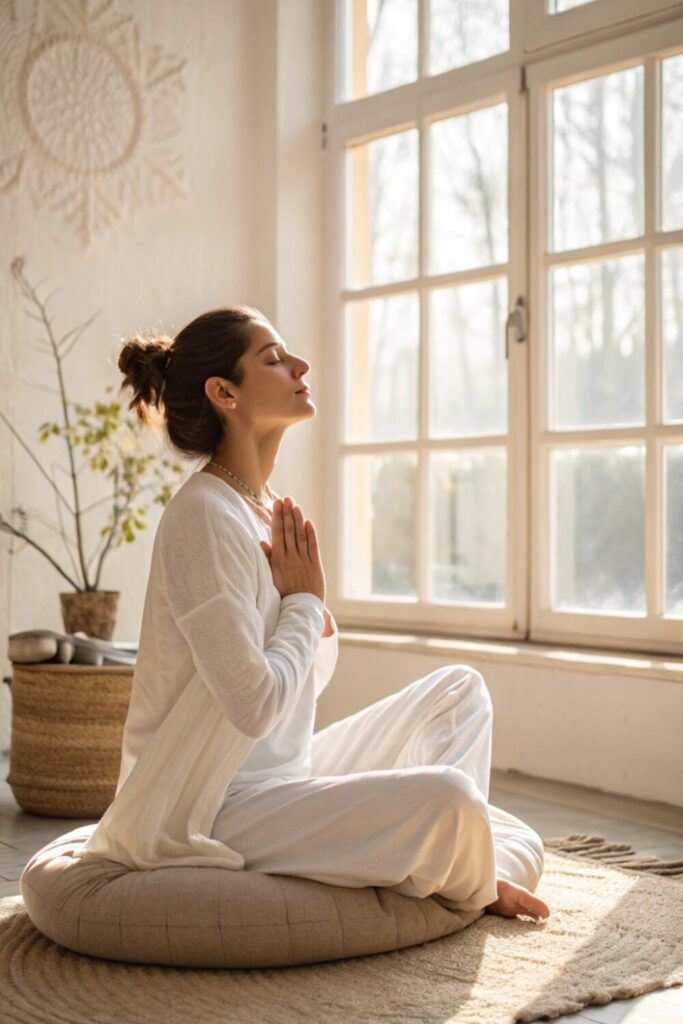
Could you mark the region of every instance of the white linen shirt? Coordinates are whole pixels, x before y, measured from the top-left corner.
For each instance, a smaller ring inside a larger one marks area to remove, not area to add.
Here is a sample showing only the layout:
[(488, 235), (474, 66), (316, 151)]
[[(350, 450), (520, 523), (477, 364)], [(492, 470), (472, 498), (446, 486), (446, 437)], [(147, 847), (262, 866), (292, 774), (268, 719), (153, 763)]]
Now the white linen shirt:
[(154, 540), (129, 707), (123, 735), (121, 766), (115, 798), (80, 853), (83, 858), (104, 857), (138, 868), (193, 864), (242, 868), (245, 858), (210, 836), (213, 822), (229, 793), (276, 778), (290, 779), (310, 776), (310, 756), (316, 700), (330, 680), (338, 657), (338, 633), (332, 616), (333, 634), (323, 638), (323, 600), (307, 591), (281, 597), (273, 582), (270, 564), (258, 540), (272, 541), (270, 529), (232, 486), (212, 474), (196, 471), (185, 481), (164, 508)]

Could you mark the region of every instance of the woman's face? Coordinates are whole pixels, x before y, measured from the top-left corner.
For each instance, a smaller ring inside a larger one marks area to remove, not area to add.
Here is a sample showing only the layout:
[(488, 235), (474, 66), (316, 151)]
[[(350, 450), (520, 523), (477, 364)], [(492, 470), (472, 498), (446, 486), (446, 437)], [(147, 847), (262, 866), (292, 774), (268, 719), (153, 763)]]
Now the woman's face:
[(272, 326), (264, 321), (254, 321), (251, 326), (251, 337), (250, 346), (239, 361), (245, 372), (241, 385), (237, 386), (230, 382), (226, 384), (229, 392), (235, 398), (235, 410), (241, 417), (245, 416), (252, 422), (266, 423), (272, 425), (294, 422), (315, 415), (316, 409), (309, 392), (300, 390), (308, 385), (304, 375), (311, 369), (307, 361), (289, 352), (283, 340)]

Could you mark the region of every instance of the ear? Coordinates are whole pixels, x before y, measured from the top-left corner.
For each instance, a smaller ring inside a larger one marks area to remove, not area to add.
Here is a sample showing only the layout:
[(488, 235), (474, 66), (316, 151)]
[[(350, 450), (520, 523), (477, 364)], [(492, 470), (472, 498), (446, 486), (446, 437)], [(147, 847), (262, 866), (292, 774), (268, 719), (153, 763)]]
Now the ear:
[(216, 402), (220, 405), (224, 405), (228, 408), (235, 408), (235, 397), (229, 388), (229, 383), (218, 377), (210, 377), (205, 381), (204, 388), (205, 394), (212, 402)]

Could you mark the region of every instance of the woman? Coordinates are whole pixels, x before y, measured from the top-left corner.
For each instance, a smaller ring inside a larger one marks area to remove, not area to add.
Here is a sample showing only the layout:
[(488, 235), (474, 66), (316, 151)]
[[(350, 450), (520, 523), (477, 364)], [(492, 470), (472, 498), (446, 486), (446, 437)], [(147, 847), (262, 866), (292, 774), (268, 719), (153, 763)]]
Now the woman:
[(213, 309), (189, 323), (174, 339), (129, 339), (119, 353), (119, 366), (135, 395), (130, 404), (143, 422), (150, 422), (150, 407), (162, 408), (170, 442), (185, 456), (207, 458), (166, 504), (155, 538), (116, 798), (93, 835), (89, 855), (106, 855), (136, 866), (215, 861), (225, 866), (299, 876), (346, 886), (380, 885), (416, 897), (433, 895), (446, 906), (513, 916), (548, 917), (548, 906), (533, 894), (543, 869), (542, 839), (518, 818), (488, 804), (492, 705), (481, 674), (467, 665), (448, 665), (314, 734), (315, 701), (329, 681), (336, 663), (338, 635), (333, 617), (325, 605), (325, 577), (314, 525), (291, 498), (275, 495), (268, 483), (285, 429), (317, 412), (304, 380), (310, 364), (291, 352), (261, 312), (244, 306)]

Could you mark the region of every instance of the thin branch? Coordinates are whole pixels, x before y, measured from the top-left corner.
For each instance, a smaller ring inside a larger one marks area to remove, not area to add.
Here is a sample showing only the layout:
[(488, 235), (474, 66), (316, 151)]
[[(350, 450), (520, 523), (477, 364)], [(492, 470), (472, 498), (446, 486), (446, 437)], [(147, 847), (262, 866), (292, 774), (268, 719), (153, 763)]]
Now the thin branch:
[[(77, 576), (78, 574), (78, 569), (65, 532), (64, 525), (59, 504), (57, 502), (57, 512), (59, 521), (60, 531), (64, 544), (71, 561), (73, 570)], [(54, 472), (54, 462), (51, 463), (52, 472)]]
[(40, 389), (48, 392), (54, 395), (59, 395), (59, 391), (57, 389), (28, 380), (24, 378), (20, 378), (21, 381), (28, 386)]
[(48, 280), (48, 276), (47, 275), (40, 279), (34, 287), (34, 290), (40, 287), (44, 282)]
[(68, 332), (62, 338), (57, 344), (58, 348), (64, 344), (65, 340), (76, 332), (76, 336), (70, 345), (66, 347), (65, 351), (61, 352), (61, 357), (65, 358), (77, 343), (83, 333), (87, 328), (100, 314), (98, 310), (89, 320)]
[(0, 514), (0, 531), (9, 533), (23, 539), (42, 554), (67, 581), (77, 591), (81, 590), (79, 584), (70, 578), (59, 565), (52, 556), (26, 534), (14, 527)]
[(114, 514), (111, 529), (104, 548), (101, 553), (98, 561), (94, 585), (94, 589), (98, 589), (103, 561), (109, 549), (116, 531), (117, 525), (121, 514), (127, 510), (132, 498), (133, 492), (130, 490), (124, 507), (120, 510), (116, 505), (116, 499), (119, 494), (119, 471), (117, 466), (114, 473)]
[[(82, 515), (99, 505), (105, 502), (111, 502), (111, 496), (105, 496), (105, 497), (98, 499), (82, 510)], [(140, 484), (137, 488), (137, 492), (140, 493), (147, 490), (156, 489), (157, 485), (156, 481), (152, 481), (148, 483)]]
[(24, 310), (26, 316), (34, 320), (42, 325), (44, 322), (42, 318), (29, 310)]
[(9, 429), (34, 462), (40, 471), (56, 492), (61, 501), (65, 504), (70, 513), (73, 514), (73, 510), (54, 483), (50, 476), (46, 472), (31, 450), (26, 444), (7, 418), (0, 410), (0, 417), (6, 424)]
[(107, 542), (107, 536), (103, 535), (101, 540), (98, 545), (89, 558), (87, 563), (89, 570), (92, 563), (101, 551)]
[[(48, 294), (48, 296), (43, 300), (45, 308), (46, 307), (51, 298), (58, 293), (64, 289), (60, 288), (57, 288)], [(36, 290), (40, 285), (41, 281), (39, 284), (35, 286)]]
[(35, 288), (31, 287), (23, 273), (24, 259), (14, 260), (12, 267), (12, 271), (21, 288), (39, 310), (55, 359), (61, 397), (63, 415), (67, 433), (63, 435), (67, 445), (74, 496), (74, 508), (72, 512), (75, 523), (78, 555), (85, 589), (90, 589), (87, 571), (80, 518), (80, 500), (74, 454), (74, 448), (70, 435), (71, 428), (60, 355), (49, 318), (44, 304), (39, 297)]
[(53, 521), (48, 514), (42, 512), (38, 513), (31, 507), (27, 510), (25, 506), (21, 505), (13, 506), (12, 511), (16, 511), (21, 513), (25, 516), (30, 518), (51, 532), (61, 537), (60, 525), (58, 521)]

